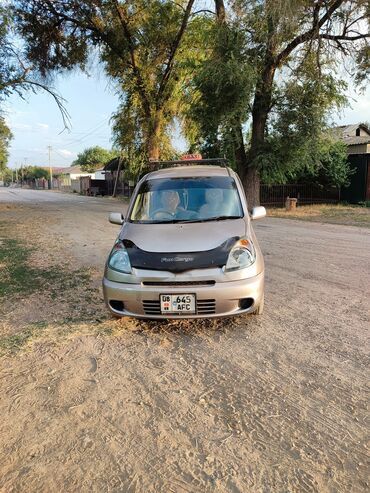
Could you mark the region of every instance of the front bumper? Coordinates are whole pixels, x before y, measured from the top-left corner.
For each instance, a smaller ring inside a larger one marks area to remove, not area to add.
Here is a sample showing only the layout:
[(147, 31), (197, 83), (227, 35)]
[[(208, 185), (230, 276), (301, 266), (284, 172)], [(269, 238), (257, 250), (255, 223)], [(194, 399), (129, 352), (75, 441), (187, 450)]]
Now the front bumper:
[[(259, 305), (262, 299), (264, 291), (264, 272), (250, 278), (223, 282), (216, 282), (212, 285), (204, 285), (200, 282), (184, 283), (154, 285), (146, 285), (146, 283), (134, 284), (111, 281), (104, 277), (103, 282), (103, 291), (106, 304), (111, 313), (117, 316), (126, 316), (155, 319), (214, 318), (232, 316), (244, 313), (253, 312)], [(160, 314), (160, 294), (191, 294), (196, 294), (196, 314)]]

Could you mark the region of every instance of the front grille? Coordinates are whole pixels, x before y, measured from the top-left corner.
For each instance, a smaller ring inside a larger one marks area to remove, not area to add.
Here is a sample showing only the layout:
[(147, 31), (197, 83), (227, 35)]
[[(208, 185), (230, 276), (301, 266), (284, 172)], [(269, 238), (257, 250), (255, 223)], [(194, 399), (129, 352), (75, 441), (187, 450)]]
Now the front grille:
[(160, 301), (158, 300), (143, 300), (143, 307), (145, 314), (150, 315), (159, 315), (161, 314), (160, 307)]
[(213, 280), (206, 280), (202, 281), (175, 281), (171, 282), (151, 281), (145, 281), (141, 284), (148, 286), (180, 286), (178, 287), (185, 286), (203, 286), (215, 285), (215, 281)]
[[(197, 303), (197, 314), (204, 315), (208, 315), (215, 314), (216, 310), (216, 301), (213, 299), (198, 299), (196, 305)], [(143, 300), (143, 308), (146, 315), (161, 315), (160, 304), (160, 300)]]
[(214, 314), (216, 310), (216, 301), (213, 299), (198, 299), (197, 302), (197, 313), (200, 314)]

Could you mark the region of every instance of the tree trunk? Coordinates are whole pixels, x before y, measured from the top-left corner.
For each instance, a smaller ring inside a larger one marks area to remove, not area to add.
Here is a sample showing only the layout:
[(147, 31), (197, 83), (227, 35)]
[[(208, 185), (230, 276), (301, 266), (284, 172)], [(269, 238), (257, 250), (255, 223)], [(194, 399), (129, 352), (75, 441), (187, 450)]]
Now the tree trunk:
[(147, 144), (147, 153), (149, 161), (158, 161), (160, 157), (160, 142), (162, 135), (162, 117), (163, 113), (161, 109), (156, 111), (149, 124)]
[(226, 19), (226, 14), (225, 10), (224, 1), (222, 0), (215, 0), (216, 14), (218, 22), (223, 23), (225, 23)]
[(237, 171), (242, 181), (244, 179), (247, 169), (247, 164), (248, 164), (246, 151), (245, 148), (242, 127), (241, 122), (236, 123), (234, 128), (236, 145), (234, 150), (234, 154), (236, 163)]
[(266, 65), (260, 82), (257, 87), (253, 104), (252, 113), (252, 122), (251, 145), (247, 155), (247, 168), (246, 172), (242, 177), (243, 185), (247, 195), (248, 204), (250, 208), (260, 205), (260, 178), (256, 160), (260, 152), (264, 151), (266, 128), (267, 119), (271, 108), (272, 98), (272, 93), (273, 81), (276, 67), (271, 63)]
[(260, 178), (258, 170), (254, 167), (249, 167), (246, 171), (244, 178), (242, 181), (246, 196), (248, 206), (248, 210), (250, 210), (254, 207), (260, 205)]

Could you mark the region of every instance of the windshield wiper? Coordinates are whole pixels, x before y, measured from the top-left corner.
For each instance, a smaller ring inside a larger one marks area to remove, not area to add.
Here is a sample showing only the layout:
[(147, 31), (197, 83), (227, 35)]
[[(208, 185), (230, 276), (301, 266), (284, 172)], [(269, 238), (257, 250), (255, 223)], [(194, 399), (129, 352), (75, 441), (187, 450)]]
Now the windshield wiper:
[(219, 216), (207, 219), (208, 220), (214, 220), (216, 221), (228, 219), (238, 219), (243, 217), (238, 215), (231, 216), (223, 215), (224, 216)]
[(187, 220), (183, 220), (177, 221), (175, 222), (186, 223), (200, 223), (212, 221), (218, 221), (228, 219), (239, 219), (243, 217), (241, 216), (229, 216), (225, 215), (223, 216), (219, 216), (208, 218), (201, 219)]
[(137, 221), (137, 223), (142, 224), (175, 224), (196, 223), (200, 223), (212, 221), (218, 221), (228, 219), (239, 219), (243, 217), (241, 216), (230, 216), (225, 215), (221, 216), (217, 216), (209, 218), (199, 219), (188, 219), (190, 220), (182, 219), (163, 220), (161, 221)]

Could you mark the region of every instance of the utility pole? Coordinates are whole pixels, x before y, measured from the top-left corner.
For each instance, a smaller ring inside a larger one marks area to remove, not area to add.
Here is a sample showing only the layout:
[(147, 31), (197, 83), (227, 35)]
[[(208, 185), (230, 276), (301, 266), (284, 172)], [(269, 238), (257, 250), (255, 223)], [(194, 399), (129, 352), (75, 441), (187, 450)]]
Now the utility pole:
[[(23, 166), (21, 163), (21, 189), (23, 185)], [(27, 157), (24, 157), (24, 167), (26, 167)]]
[(16, 166), (15, 170), (16, 180), (17, 185), (18, 183), (18, 169)]
[(53, 177), (52, 173), (51, 160), (51, 156), (52, 146), (48, 145), (50, 146), (47, 146), (48, 152), (49, 171), (50, 179), (50, 189), (52, 189), (52, 183)]

